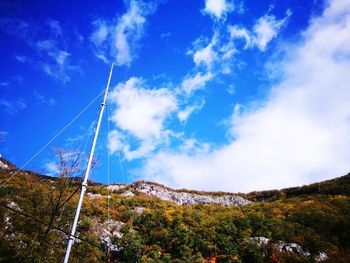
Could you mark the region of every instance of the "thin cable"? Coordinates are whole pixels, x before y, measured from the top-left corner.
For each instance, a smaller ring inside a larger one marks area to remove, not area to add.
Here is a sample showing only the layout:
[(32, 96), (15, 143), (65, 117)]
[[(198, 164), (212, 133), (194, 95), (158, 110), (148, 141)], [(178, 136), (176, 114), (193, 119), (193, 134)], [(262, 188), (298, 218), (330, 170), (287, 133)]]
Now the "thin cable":
[[(88, 136), (85, 142), (85, 144), (82, 152), (81, 153), (81, 163), (85, 162), (84, 161), (84, 159), (87, 147), (91, 136), (93, 131), (95, 128), (96, 124), (96, 120), (95, 119), (92, 123), (92, 125), (90, 125), (89, 130)], [(72, 184), (73, 185), (75, 183), (73, 179)], [(80, 186), (79, 187), (80, 189)]]
[(89, 143), (92, 132), (95, 129), (96, 121), (95, 119), (92, 124), (91, 126), (90, 124), (89, 133), (85, 143), (82, 153), (84, 155), (86, 151), (88, 143)]
[[(80, 159), (79, 162), (78, 166), (81, 166), (84, 161), (84, 158), (87, 146), (93, 130), (94, 130), (95, 123), (95, 119), (90, 126), (88, 130), (89, 130), (88, 135), (85, 142), (84, 142), (84, 146), (83, 151), (80, 151), (82, 147), (83, 143), (83, 142), (81, 142), (79, 147), (78, 148), (78, 154), (81, 155), (76, 157)], [(68, 185), (69, 189), (70, 188), (76, 184), (76, 180), (72, 179), (74, 180), (69, 180)], [(78, 186), (77, 190), (74, 191), (73, 195), (80, 189), (80, 186)], [(73, 197), (72, 195), (67, 201), (68, 200)], [(72, 176), (71, 174), (70, 177)]]
[[(108, 226), (107, 226), (109, 234), (110, 232), (110, 223), (111, 225), (110, 218), (110, 197), (111, 199), (110, 192), (110, 186), (109, 188), (110, 182), (110, 164), (109, 145), (109, 137), (110, 125), (109, 121), (110, 115), (110, 107), (108, 103), (107, 106), (107, 186), (107, 222)], [(110, 245), (112, 244), (108, 244), (107, 252), (108, 256), (108, 262), (110, 262)]]
[(11, 176), (3, 183), (1, 184), (0, 189), (4, 187), (5, 183), (6, 184), (16, 175), (37, 156), (54, 140), (65, 130), (84, 112), (102, 95), (104, 91), (102, 91), (82, 110), (62, 129), (46, 144), (35, 154), (23, 165)]
[[(120, 152), (118, 152), (118, 156), (120, 168), (121, 174), (122, 176), (122, 180), (123, 184), (126, 184), (126, 180), (124, 171), (121, 158)], [(130, 217), (130, 221), (132, 225), (132, 216), (130, 208), (130, 205), (128, 205), (128, 210)]]
[[(49, 224), (29, 214), (22, 211), (18, 210), (6, 205), (0, 203), (0, 207), (1, 206), (15, 213), (19, 214), (23, 216), (31, 219), (37, 222), (46, 226), (49, 226)], [(69, 236), (71, 236), (82, 241), (87, 243), (93, 246), (100, 248), (100, 246), (90, 241), (83, 238), (79, 237), (75, 235), (72, 235), (68, 232), (60, 228), (53, 225), (52, 224), (51, 228), (59, 231)]]
[(126, 181), (124, 171), (122, 164), (121, 157), (120, 153), (118, 151), (118, 157), (120, 168), (121, 173), (122, 177), (122, 180), (123, 184), (126, 184)]
[[(108, 144), (107, 149), (107, 183), (109, 187), (110, 181), (110, 159), (108, 145), (109, 147), (109, 136), (110, 126), (109, 121), (110, 113), (109, 109), (110, 111), (109, 105), (107, 105), (107, 146)], [(107, 216), (109, 221), (110, 217), (110, 189), (111, 188), (107, 187), (107, 191), (108, 199), (107, 205), (108, 209), (107, 208), (108, 213)]]

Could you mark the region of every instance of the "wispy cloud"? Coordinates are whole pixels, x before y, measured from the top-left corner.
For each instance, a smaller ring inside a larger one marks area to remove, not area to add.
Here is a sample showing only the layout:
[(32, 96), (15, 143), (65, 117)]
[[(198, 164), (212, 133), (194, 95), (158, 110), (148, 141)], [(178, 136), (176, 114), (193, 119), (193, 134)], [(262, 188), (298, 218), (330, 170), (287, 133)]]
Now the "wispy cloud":
[[(203, 81), (203, 83), (210, 79), (217, 77), (223, 74), (225, 75), (232, 74), (232, 70), (234, 66), (234, 56), (249, 49), (258, 48), (259, 51), (263, 52), (268, 49), (268, 44), (275, 38), (276, 38), (282, 29), (286, 24), (292, 12), (288, 10), (284, 18), (278, 19), (273, 15), (267, 14), (257, 19), (251, 30), (241, 25), (226, 25), (225, 23), (220, 26), (214, 26), (211, 39), (201, 36), (193, 42), (193, 48), (188, 51), (187, 54), (192, 56), (195, 66), (194, 71), (196, 72), (196, 76), (187, 79), (185, 83), (189, 88), (183, 89), (187, 92), (192, 91), (190, 84)], [(194, 91), (196, 87), (204, 87), (204, 85), (193, 85)], [(210, 78), (205, 78), (202, 76), (210, 76)]]
[(5, 112), (11, 115), (15, 114), (16, 113), (21, 110), (25, 109), (28, 106), (23, 98), (20, 98), (15, 101), (9, 101), (6, 99), (1, 99), (0, 101), (0, 105)]
[(16, 37), (20, 37), (24, 39), (28, 37), (29, 37), (30, 30), (32, 30), (32, 32), (36, 30), (29, 22), (14, 18), (6, 17), (0, 17), (0, 30), (4, 32), (9, 35)]
[(186, 95), (192, 95), (192, 93), (196, 91), (205, 87), (206, 83), (212, 79), (213, 78), (213, 74), (210, 72), (208, 72), (204, 74), (199, 72), (194, 75), (189, 75), (184, 78), (182, 82), (180, 92), (182, 92)]
[[(70, 58), (71, 54), (68, 50), (67, 46), (69, 47), (78, 42), (75, 38), (77, 38), (76, 31), (72, 30), (73, 33), (68, 33), (68, 30), (63, 29), (59, 21), (50, 19), (48, 19), (46, 23), (38, 25), (32, 22), (25, 21), (18, 19), (6, 18), (2, 17), (0, 20), (0, 30), (16, 38), (22, 39), (35, 53), (30, 55), (17, 54), (15, 57), (18, 62), (36, 67), (48, 75), (64, 83), (68, 82), (70, 79), (70, 73), (73, 71), (79, 71), (79, 67), (71, 64)], [(36, 37), (40, 34), (40, 38)]]
[(6, 87), (10, 86), (10, 82), (6, 81), (2, 81), (1, 83), (0, 81), (0, 87)]
[(216, 43), (217, 39), (216, 35), (215, 34), (212, 38), (212, 39), (208, 45), (202, 48), (197, 49), (193, 54), (193, 58), (194, 62), (197, 67), (203, 65), (210, 69), (215, 60), (217, 60), (218, 59), (217, 54), (214, 50), (214, 47)]
[(276, 38), (279, 32), (282, 28), (287, 23), (288, 19), (292, 14), (290, 10), (288, 10), (285, 17), (281, 19), (277, 19), (274, 15), (266, 14), (258, 19), (251, 30), (249, 30), (243, 26), (233, 25), (229, 25), (228, 29), (230, 36), (233, 41), (241, 39), (245, 41), (244, 49), (257, 47), (260, 51), (264, 51), (267, 49), (267, 45), (275, 38)]
[(43, 168), (44, 170), (43, 172), (48, 175), (52, 176), (56, 176), (59, 175), (60, 171), (58, 166), (56, 162), (52, 161), (47, 161), (49, 162), (46, 162)]
[(102, 19), (98, 19), (92, 22), (94, 30), (90, 36), (90, 41), (95, 45), (96, 49), (95, 53), (97, 57), (104, 61), (113, 60), (119, 65), (125, 65), (129, 66), (134, 58), (137, 57), (137, 50), (139, 46), (139, 41), (144, 35), (145, 26), (147, 21), (146, 18), (156, 10), (158, 3), (157, 1), (151, 1), (147, 2), (135, 0), (125, 1), (127, 11), (118, 18), (111, 21), (107, 21)]
[(56, 104), (56, 100), (55, 100), (52, 98), (48, 98), (41, 94), (36, 90), (34, 90), (33, 95), (36, 102), (36, 103), (41, 104), (42, 104), (50, 106), (54, 106)]
[(16, 55), (15, 58), (18, 62), (23, 63), (29, 62), (27, 61), (29, 60), (27, 56), (20, 55)]
[(93, 21), (92, 25), (94, 29), (93, 33), (90, 36), (90, 41), (96, 46), (100, 46), (106, 41), (108, 36), (110, 32), (110, 27), (111, 26), (107, 25), (106, 21), (98, 19), (98, 20)]
[(177, 114), (178, 119), (183, 123), (186, 123), (188, 119), (193, 113), (202, 109), (206, 101), (202, 100), (201, 101), (192, 105), (190, 105), (186, 106), (183, 110), (180, 110)]
[(61, 26), (59, 21), (55, 20), (49, 19), (47, 23), (51, 29), (53, 34), (57, 37), (63, 37), (64, 33), (63, 35), (63, 30)]
[(9, 114), (14, 114), (17, 110), (15, 106), (11, 103), (5, 99), (1, 99), (0, 102), (0, 106), (2, 106), (3, 110)]
[(286, 15), (283, 19), (277, 20), (274, 16), (270, 15), (265, 15), (259, 19), (255, 25), (254, 24), (253, 30), (254, 34), (252, 38), (252, 43), (256, 46), (262, 51), (266, 51), (265, 50), (269, 42), (274, 38), (275, 38), (280, 30), (285, 24), (287, 20), (291, 14), (291, 10), (288, 10)]
[[(2, 130), (0, 130), (0, 144), (5, 142), (6, 141), (5, 137), (10, 134), (9, 133), (9, 132)], [(1, 154), (0, 152), (0, 156), (1, 158)]]
[(173, 35), (169, 32), (164, 33), (160, 34), (160, 38), (164, 40), (167, 40)]
[(64, 32), (59, 22), (55, 20), (49, 20), (47, 24), (51, 31), (51, 35), (47, 38), (32, 41), (31, 46), (37, 53), (41, 59), (41, 62), (38, 63), (40, 68), (47, 74), (65, 83), (71, 80), (69, 72), (79, 70), (77, 66), (72, 65), (70, 59), (71, 53), (65, 48), (67, 39), (65, 37)]

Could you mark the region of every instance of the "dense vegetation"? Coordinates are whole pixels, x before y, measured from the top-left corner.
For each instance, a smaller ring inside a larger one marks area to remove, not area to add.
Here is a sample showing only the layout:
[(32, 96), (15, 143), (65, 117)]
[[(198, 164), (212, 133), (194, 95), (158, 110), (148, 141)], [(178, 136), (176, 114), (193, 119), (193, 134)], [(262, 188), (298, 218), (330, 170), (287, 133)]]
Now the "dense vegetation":
[[(329, 256), (324, 262), (350, 262), (350, 175), (307, 186), (276, 191), (253, 192), (244, 196), (255, 202), (250, 205), (242, 207), (226, 207), (218, 205), (203, 205), (181, 206), (137, 193), (133, 196), (123, 196), (117, 191), (108, 193), (104, 185), (93, 184), (89, 186), (90, 193), (102, 195), (98, 198), (85, 198), (78, 231), (78, 239), (73, 248), (70, 262), (137, 262), (314, 262), (321, 251)], [(10, 181), (0, 188), (0, 262), (62, 262), (67, 236), (69, 231), (78, 197), (79, 179), (70, 179), (79, 175), (79, 170), (70, 163), (62, 163), (67, 169), (62, 169), (60, 178), (51, 178), (28, 172), (20, 172)], [(109, 218), (116, 222), (123, 222), (120, 232), (121, 236), (115, 235), (111, 241), (113, 245), (110, 250), (105, 243), (101, 243), (96, 230), (96, 226), (105, 224)], [(277, 246), (282, 242), (299, 244), (307, 254), (284, 251)], [(0, 169), (0, 185), (16, 170), (9, 163), (11, 169)], [(269, 242), (263, 244), (256, 241), (256, 237), (268, 238)], [(109, 199), (110, 215), (106, 212)]]

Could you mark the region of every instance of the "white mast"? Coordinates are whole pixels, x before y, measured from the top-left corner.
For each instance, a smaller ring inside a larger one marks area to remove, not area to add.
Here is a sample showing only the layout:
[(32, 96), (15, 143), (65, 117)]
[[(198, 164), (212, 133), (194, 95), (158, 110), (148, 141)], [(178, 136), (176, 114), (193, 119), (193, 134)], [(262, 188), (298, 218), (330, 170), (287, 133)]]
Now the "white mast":
[(97, 139), (103, 114), (106, 103), (107, 96), (111, 78), (114, 65), (114, 61), (111, 67), (107, 84), (106, 89), (104, 95), (103, 102), (101, 103), (101, 107), (99, 117), (95, 131), (93, 142), (90, 153), (84, 178), (81, 186), (81, 190), (79, 199), (73, 223), (71, 230), (71, 232), (66, 250), (64, 261), (64, 263), (68, 263), (69, 258), (72, 246), (74, 241), (74, 237), (77, 225), (83, 200), (83, 198), (87, 188), (88, 178), (90, 173), (93, 156)]

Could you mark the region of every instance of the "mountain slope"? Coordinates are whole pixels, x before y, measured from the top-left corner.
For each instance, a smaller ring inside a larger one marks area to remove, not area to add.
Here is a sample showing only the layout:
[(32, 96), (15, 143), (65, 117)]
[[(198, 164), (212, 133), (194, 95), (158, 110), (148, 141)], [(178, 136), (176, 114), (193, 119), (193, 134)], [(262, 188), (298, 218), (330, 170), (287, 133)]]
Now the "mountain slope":
[[(90, 184), (83, 206), (77, 234), (78, 239), (73, 248), (71, 262), (125, 262), (316, 262), (350, 262), (350, 174), (336, 179), (296, 188), (248, 193), (250, 194), (213, 193), (184, 190), (175, 190), (155, 183), (145, 182), (136, 182), (130, 185), (116, 185)], [(67, 237), (74, 214), (81, 180), (67, 177), (54, 178), (27, 171), (21, 171), (0, 190), (0, 262), (60, 262), (63, 258)], [(16, 171), (16, 167), (4, 159), (0, 159), (0, 184)], [(227, 199), (233, 203), (226, 203)]]

